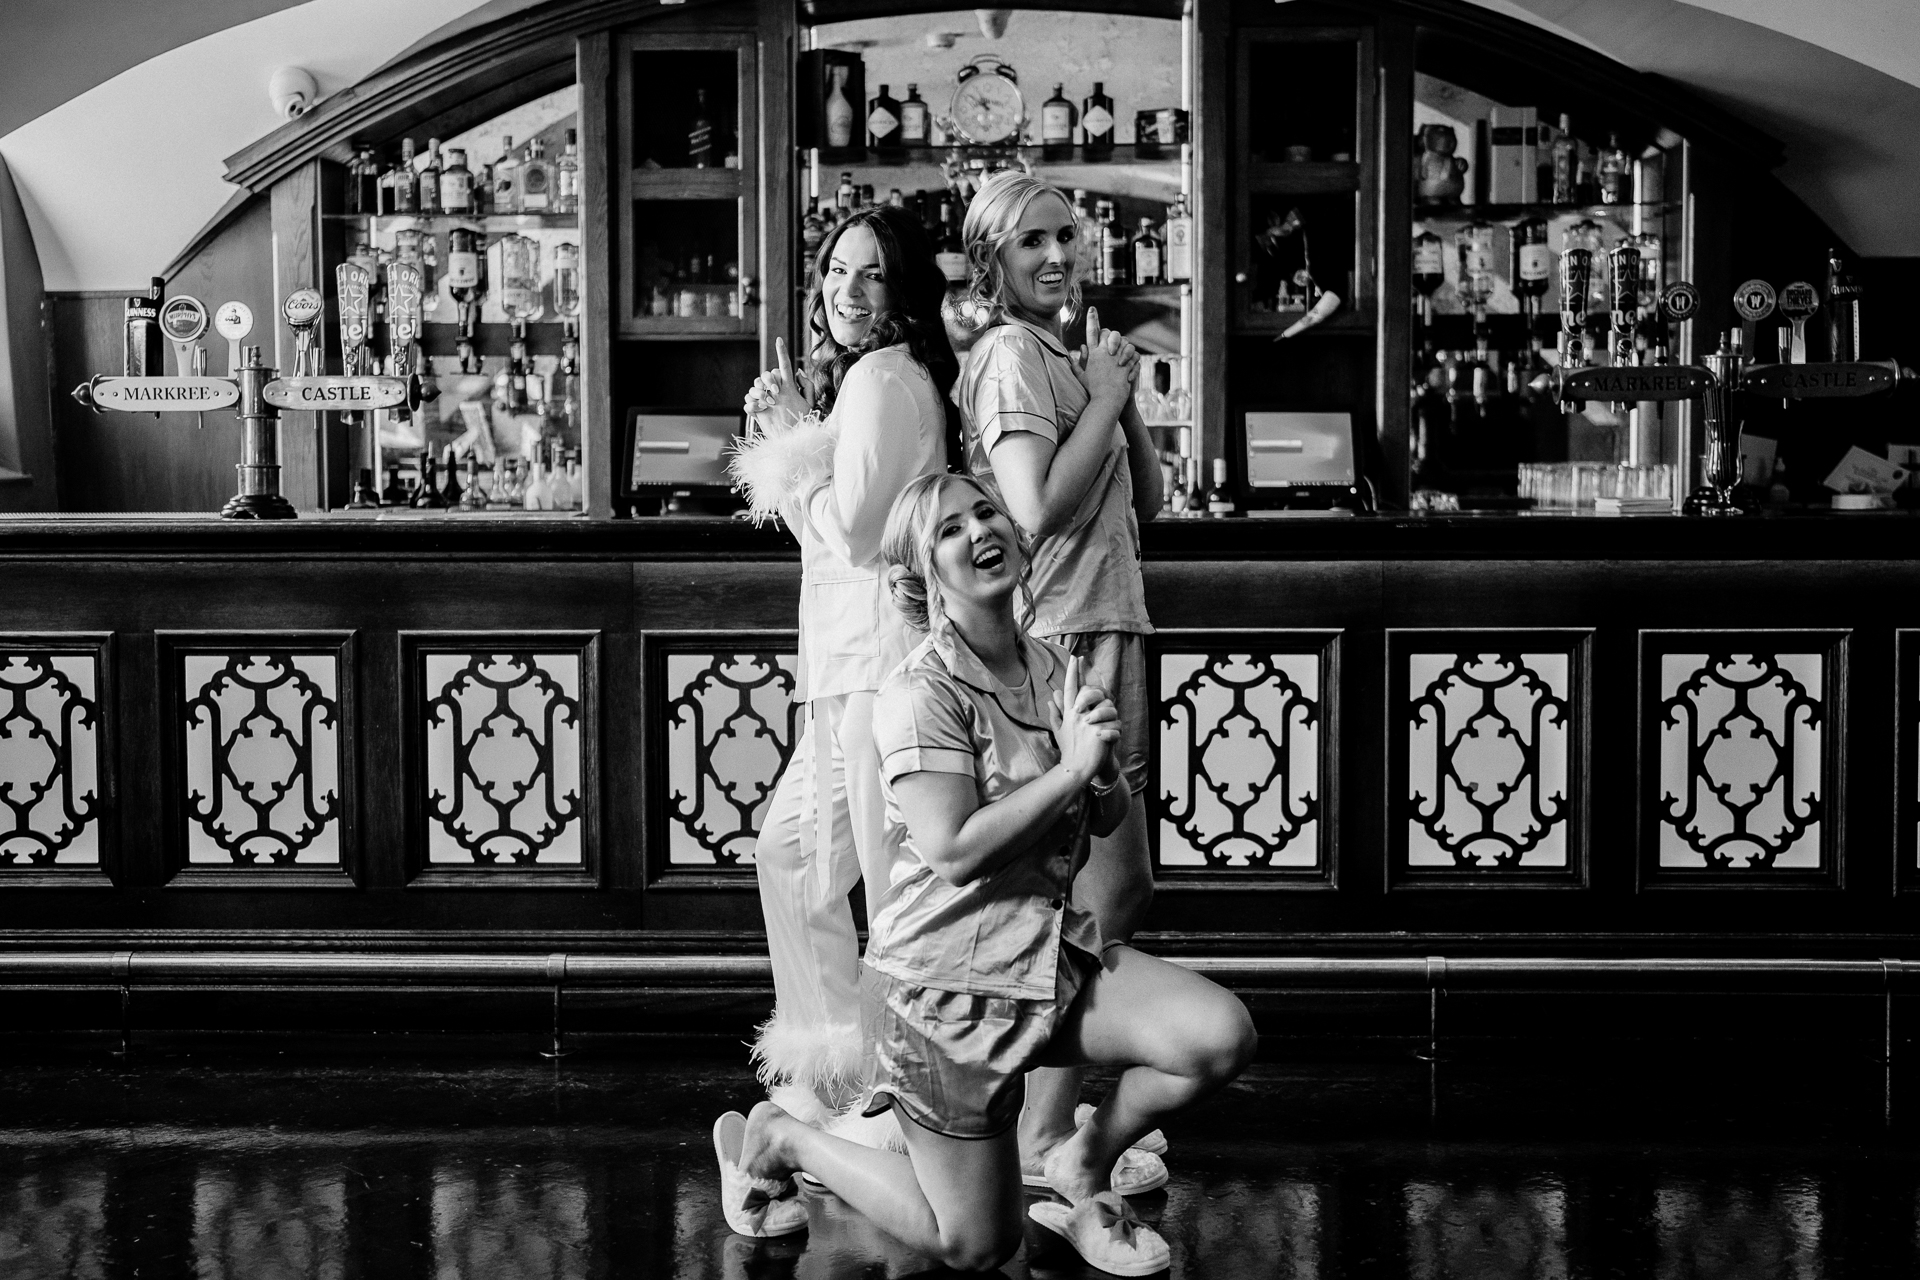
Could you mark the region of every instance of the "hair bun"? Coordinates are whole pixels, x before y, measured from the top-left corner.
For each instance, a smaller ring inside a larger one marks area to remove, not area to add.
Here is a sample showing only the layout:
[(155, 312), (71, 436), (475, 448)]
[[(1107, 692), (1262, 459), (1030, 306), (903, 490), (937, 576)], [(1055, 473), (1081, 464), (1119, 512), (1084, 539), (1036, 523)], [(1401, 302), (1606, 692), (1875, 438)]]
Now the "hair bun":
[(887, 570), (886, 581), (893, 604), (912, 626), (923, 631), (928, 629), (929, 621), (927, 584), (924, 579), (905, 565), (893, 564)]

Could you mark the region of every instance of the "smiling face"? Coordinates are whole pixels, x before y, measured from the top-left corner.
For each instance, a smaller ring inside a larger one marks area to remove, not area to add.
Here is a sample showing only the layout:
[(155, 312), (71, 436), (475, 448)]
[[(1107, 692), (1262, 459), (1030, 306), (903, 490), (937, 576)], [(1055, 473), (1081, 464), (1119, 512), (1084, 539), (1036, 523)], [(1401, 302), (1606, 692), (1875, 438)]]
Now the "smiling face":
[(987, 495), (971, 483), (952, 483), (940, 494), (938, 518), (934, 525), (933, 568), (950, 610), (955, 605), (991, 606), (1010, 597), (1018, 585), (1023, 565), (1018, 537), (1010, 518)]
[(893, 291), (886, 282), (877, 241), (868, 227), (855, 226), (842, 233), (833, 247), (822, 284), (822, 292), (830, 335), (841, 348), (853, 348), (864, 342), (877, 316), (894, 309)]
[(1015, 312), (1044, 325), (1054, 320), (1068, 302), (1075, 255), (1075, 219), (1069, 205), (1054, 193), (1048, 193), (1033, 199), (1024, 212), (1013, 236), (999, 250), (1007, 301)]

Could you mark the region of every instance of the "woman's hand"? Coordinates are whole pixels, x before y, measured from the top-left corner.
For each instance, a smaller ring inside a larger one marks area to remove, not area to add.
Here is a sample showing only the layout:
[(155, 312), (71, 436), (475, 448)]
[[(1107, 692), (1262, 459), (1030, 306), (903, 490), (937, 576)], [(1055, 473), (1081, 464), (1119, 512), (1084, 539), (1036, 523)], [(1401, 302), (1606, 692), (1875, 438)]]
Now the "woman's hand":
[(745, 398), (743, 407), (749, 417), (772, 415), (784, 426), (812, 412), (812, 400), (810, 389), (794, 370), (784, 338), (777, 338), (776, 345), (778, 368), (764, 372), (756, 379)]
[[(1132, 395), (1133, 370), (1137, 367), (1137, 353), (1116, 334), (1101, 329), (1096, 309), (1089, 307), (1087, 319), (1087, 341), (1076, 367), (1092, 401), (1105, 401), (1109, 408), (1122, 407)], [(1125, 353), (1132, 353), (1132, 361), (1128, 360)]]
[(1061, 708), (1061, 723), (1058, 735), (1062, 766), (1072, 774), (1080, 785), (1114, 776), (1117, 770), (1112, 757), (1112, 746), (1119, 738), (1119, 717), (1117, 709), (1104, 690), (1097, 686), (1081, 684), (1081, 659), (1072, 656), (1068, 662)]

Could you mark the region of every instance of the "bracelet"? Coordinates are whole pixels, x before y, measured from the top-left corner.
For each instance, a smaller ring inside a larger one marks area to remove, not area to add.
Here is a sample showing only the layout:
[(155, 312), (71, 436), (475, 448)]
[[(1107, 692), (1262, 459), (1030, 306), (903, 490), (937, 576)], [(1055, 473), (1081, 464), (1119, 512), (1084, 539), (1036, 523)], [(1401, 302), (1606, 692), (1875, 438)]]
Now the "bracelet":
[(1112, 781), (1102, 785), (1097, 777), (1088, 783), (1089, 789), (1095, 797), (1103, 798), (1112, 793), (1119, 785), (1123, 775), (1117, 773)]

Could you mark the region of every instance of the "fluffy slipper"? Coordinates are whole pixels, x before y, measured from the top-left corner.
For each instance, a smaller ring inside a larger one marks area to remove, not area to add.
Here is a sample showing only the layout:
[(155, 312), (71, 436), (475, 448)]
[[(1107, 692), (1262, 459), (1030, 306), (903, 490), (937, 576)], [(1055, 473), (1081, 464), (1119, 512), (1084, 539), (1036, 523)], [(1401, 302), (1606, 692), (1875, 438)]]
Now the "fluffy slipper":
[[(1111, 1186), (1114, 1191), (1124, 1196), (1145, 1194), (1164, 1187), (1170, 1179), (1165, 1164), (1159, 1157), (1135, 1148), (1128, 1148), (1116, 1162), (1111, 1173)], [(1044, 1171), (1038, 1174), (1027, 1173), (1023, 1163), (1022, 1183), (1029, 1188), (1059, 1191)]]
[(729, 1228), (739, 1234), (752, 1237), (779, 1237), (806, 1229), (807, 1210), (790, 1178), (774, 1179), (751, 1178), (738, 1166), (745, 1133), (746, 1117), (731, 1110), (716, 1119), (713, 1129), (714, 1148), (721, 1179), (721, 1204)]
[[(1132, 1149), (1163, 1157), (1168, 1149), (1168, 1143), (1162, 1130), (1156, 1129), (1133, 1141), (1131, 1145)], [(1095, 1109), (1092, 1104), (1081, 1103), (1077, 1106), (1074, 1114), (1076, 1126), (1084, 1127), (1089, 1121)]]
[(1099, 1193), (1077, 1206), (1049, 1200), (1032, 1203), (1027, 1211), (1034, 1221), (1063, 1238), (1088, 1265), (1111, 1274), (1129, 1277), (1147, 1276), (1166, 1269), (1170, 1263), (1170, 1250), (1163, 1237), (1139, 1220), (1121, 1195), (1112, 1191)]

